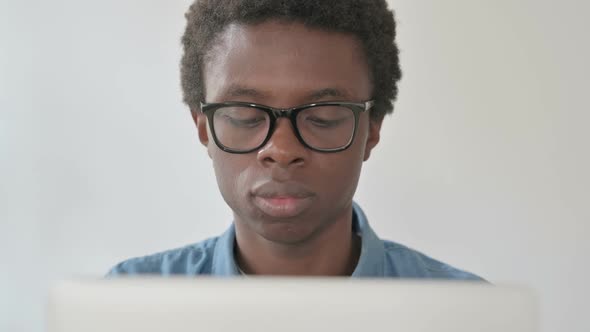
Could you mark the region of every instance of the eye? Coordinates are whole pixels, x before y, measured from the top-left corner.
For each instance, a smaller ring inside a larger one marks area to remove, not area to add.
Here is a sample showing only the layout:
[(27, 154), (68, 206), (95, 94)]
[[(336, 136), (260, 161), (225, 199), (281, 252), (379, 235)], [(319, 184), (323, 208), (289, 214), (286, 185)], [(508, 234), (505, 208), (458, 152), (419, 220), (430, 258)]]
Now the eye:
[(228, 122), (231, 125), (235, 127), (242, 128), (254, 128), (264, 123), (265, 121), (265, 117), (261, 116), (253, 117), (237, 117), (226, 114), (224, 115), (223, 116), (224, 120)]
[(337, 126), (342, 123), (346, 120), (346, 117), (334, 118), (323, 118), (316, 116), (310, 115), (306, 117), (305, 118), (305, 122), (317, 127), (324, 128), (329, 128)]
[(300, 124), (309, 128), (322, 129), (333, 129), (340, 128), (344, 126), (348, 127), (352, 123), (354, 123), (354, 114), (350, 109), (336, 105), (329, 105), (327, 106), (317, 106), (305, 109), (299, 114), (300, 120)]
[(244, 129), (255, 128), (261, 125), (264, 125), (268, 117), (264, 111), (251, 107), (231, 106), (219, 109), (215, 114), (215, 118), (218, 125), (222, 125), (239, 129)]

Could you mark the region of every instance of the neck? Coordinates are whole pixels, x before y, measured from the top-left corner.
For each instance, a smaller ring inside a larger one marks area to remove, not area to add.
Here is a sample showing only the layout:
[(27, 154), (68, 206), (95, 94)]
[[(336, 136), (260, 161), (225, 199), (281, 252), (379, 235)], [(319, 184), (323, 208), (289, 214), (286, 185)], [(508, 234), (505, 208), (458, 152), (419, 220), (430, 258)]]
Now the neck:
[(261, 275), (340, 276), (351, 275), (355, 268), (360, 255), (361, 241), (360, 237), (352, 232), (352, 209), (350, 209), (336, 220), (330, 223), (311, 237), (295, 244), (286, 244), (269, 241), (253, 231), (246, 225), (236, 219), (235, 225), (236, 229), (236, 246), (235, 252), (236, 262), (245, 273)]

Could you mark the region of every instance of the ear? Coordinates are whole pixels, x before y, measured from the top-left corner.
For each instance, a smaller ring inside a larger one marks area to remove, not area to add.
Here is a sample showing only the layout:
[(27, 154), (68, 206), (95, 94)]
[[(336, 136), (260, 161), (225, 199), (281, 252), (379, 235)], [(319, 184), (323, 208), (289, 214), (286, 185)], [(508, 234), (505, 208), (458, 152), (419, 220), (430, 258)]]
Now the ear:
[(364, 156), (363, 161), (367, 161), (369, 158), (372, 150), (378, 143), (380, 139), (380, 132), (384, 116), (377, 118), (369, 118), (369, 127)]
[(200, 142), (206, 147), (208, 146), (209, 142), (209, 140), (207, 130), (207, 117), (199, 110), (191, 110), (192, 117), (197, 129)]

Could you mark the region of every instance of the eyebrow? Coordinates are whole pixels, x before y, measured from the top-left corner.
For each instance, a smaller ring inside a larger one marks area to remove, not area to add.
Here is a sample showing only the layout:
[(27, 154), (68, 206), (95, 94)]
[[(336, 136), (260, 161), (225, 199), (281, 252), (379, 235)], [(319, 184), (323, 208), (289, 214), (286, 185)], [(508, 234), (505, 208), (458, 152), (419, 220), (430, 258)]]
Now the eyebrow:
[(267, 96), (267, 94), (255, 89), (237, 85), (233, 85), (228, 88), (228, 90), (223, 94), (229, 97), (249, 97), (258, 98)]
[[(269, 96), (271, 93), (264, 92), (257, 89), (239, 85), (231, 85), (223, 95), (230, 98), (238, 98), (243, 97), (260, 98), (262, 99)], [(311, 101), (316, 101), (328, 97), (345, 98), (350, 95), (344, 90), (336, 88), (325, 88), (319, 90), (313, 91), (307, 95), (305, 99)]]
[(311, 100), (317, 100), (322, 99), (326, 97), (334, 97), (341, 98), (348, 97), (348, 94), (344, 91), (339, 89), (333, 88), (326, 88), (321, 90), (315, 91), (307, 97)]

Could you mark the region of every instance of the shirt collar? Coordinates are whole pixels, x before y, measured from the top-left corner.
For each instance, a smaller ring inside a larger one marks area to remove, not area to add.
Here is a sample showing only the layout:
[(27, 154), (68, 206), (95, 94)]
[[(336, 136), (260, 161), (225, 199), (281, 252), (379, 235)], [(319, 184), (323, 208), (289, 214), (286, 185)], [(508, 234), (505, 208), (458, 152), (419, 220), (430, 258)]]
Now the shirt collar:
[(232, 223), (228, 230), (221, 235), (218, 239), (213, 253), (212, 262), (211, 274), (217, 276), (228, 276), (228, 277), (240, 275), (239, 271), (235, 262), (234, 255), (235, 231), (234, 223)]
[(384, 276), (384, 269), (385, 251), (383, 243), (378, 237), (369, 224), (366, 216), (358, 204), (353, 201), (353, 224), (361, 237), (361, 252), (359, 260), (355, 269), (353, 272), (352, 277), (380, 277)]
[[(359, 205), (353, 202), (353, 229), (358, 232), (361, 237), (362, 241), (360, 258), (354, 271), (351, 277), (380, 277), (384, 275), (384, 268), (385, 250), (382, 242), (371, 228), (365, 215)], [(212, 259), (212, 275), (219, 276), (240, 276), (234, 257), (235, 231), (233, 222), (228, 230), (219, 237), (216, 244)]]

